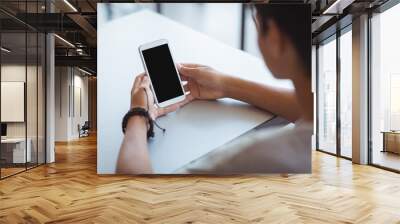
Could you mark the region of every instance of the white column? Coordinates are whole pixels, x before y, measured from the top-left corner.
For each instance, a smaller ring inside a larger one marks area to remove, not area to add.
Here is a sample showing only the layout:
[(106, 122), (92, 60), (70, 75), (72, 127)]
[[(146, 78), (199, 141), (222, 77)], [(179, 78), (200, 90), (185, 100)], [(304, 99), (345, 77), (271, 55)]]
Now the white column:
[(312, 144), (312, 149), (315, 150), (316, 148), (316, 140), (317, 142), (316, 135), (316, 115), (317, 117), (316, 110), (317, 105), (316, 102), (317, 93), (316, 88), (316, 73), (317, 75), (316, 66), (316, 62), (317, 64), (316, 57), (316, 46), (314, 45), (312, 45), (312, 78), (311, 80), (312, 84), (313, 102), (314, 107), (313, 110), (313, 127)]
[(368, 15), (361, 15), (360, 17), (353, 19), (352, 30), (352, 47), (353, 45), (352, 54), (353, 69), (352, 90), (353, 99), (352, 102), (352, 159), (354, 163), (363, 164), (367, 164), (368, 160)]
[(47, 63), (46, 72), (46, 106), (46, 147), (46, 163), (51, 163), (55, 161), (55, 146), (54, 142), (55, 126), (55, 49), (54, 34), (47, 34), (46, 39), (46, 59)]

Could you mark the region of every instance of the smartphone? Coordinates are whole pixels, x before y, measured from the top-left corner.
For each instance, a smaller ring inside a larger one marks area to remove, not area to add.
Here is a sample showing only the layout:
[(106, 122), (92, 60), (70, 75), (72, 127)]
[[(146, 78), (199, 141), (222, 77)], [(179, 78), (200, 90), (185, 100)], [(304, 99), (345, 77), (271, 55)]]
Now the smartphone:
[(151, 83), (151, 87), (154, 94), (156, 102), (158, 106), (163, 107), (183, 101), (185, 98), (185, 94), (180, 77), (170, 50), (168, 42), (166, 39), (162, 39), (148, 43), (139, 46), (139, 52), (146, 72), (150, 79)]

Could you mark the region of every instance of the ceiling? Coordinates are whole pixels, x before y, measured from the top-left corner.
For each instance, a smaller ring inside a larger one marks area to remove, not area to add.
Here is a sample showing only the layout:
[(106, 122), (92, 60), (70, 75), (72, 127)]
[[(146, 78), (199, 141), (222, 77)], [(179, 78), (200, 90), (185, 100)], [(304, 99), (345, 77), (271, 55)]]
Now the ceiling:
[[(53, 32), (57, 34), (55, 41), (56, 65), (65, 65), (78, 66), (95, 73), (96, 71), (96, 43), (97, 34), (96, 30), (97, 24), (96, 13), (96, 4), (101, 1), (91, 0), (70, 0), (66, 1), (62, 0), (44, 0), (0, 0), (0, 24), (2, 32), (2, 45), (13, 50), (5, 55), (2, 51), (3, 60), (11, 60), (15, 61), (22, 60), (27, 53), (27, 58), (33, 58), (38, 48), (31, 43), (33, 35), (28, 33), (27, 38), (25, 38), (25, 32), (39, 33), (46, 32)], [(27, 46), (25, 41), (28, 41)]]

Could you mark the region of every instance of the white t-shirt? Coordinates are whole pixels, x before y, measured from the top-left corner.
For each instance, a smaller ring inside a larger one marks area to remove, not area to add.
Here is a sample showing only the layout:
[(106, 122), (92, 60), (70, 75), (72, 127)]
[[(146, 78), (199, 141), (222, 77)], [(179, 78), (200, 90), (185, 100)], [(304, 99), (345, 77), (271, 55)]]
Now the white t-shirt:
[(313, 129), (312, 123), (299, 121), (295, 124), (290, 124), (283, 127), (275, 128), (267, 128), (237, 139), (211, 152), (191, 163), (176, 171), (176, 173), (189, 174), (187, 173), (208, 174), (233, 174), (252, 173), (256, 174), (275, 173), (311, 173), (311, 140)]

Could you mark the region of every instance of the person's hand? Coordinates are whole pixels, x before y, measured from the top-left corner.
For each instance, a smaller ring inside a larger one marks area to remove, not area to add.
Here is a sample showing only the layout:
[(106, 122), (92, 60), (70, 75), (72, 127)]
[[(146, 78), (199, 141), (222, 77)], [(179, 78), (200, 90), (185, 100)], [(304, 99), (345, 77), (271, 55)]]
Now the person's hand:
[(196, 64), (188, 64), (184, 63), (178, 65), (178, 69), (182, 80), (188, 83), (184, 86), (185, 90), (190, 92), (186, 97), (186, 103), (194, 99), (213, 100), (225, 97), (223, 87), (224, 79), (228, 76), (210, 67), (202, 65)]
[(154, 102), (154, 97), (150, 87), (150, 81), (148, 77), (145, 73), (140, 73), (135, 79), (131, 92), (131, 108), (138, 107), (144, 108), (150, 115), (152, 119), (155, 119), (166, 114), (177, 110), (185, 102), (175, 104), (165, 107), (157, 107)]

